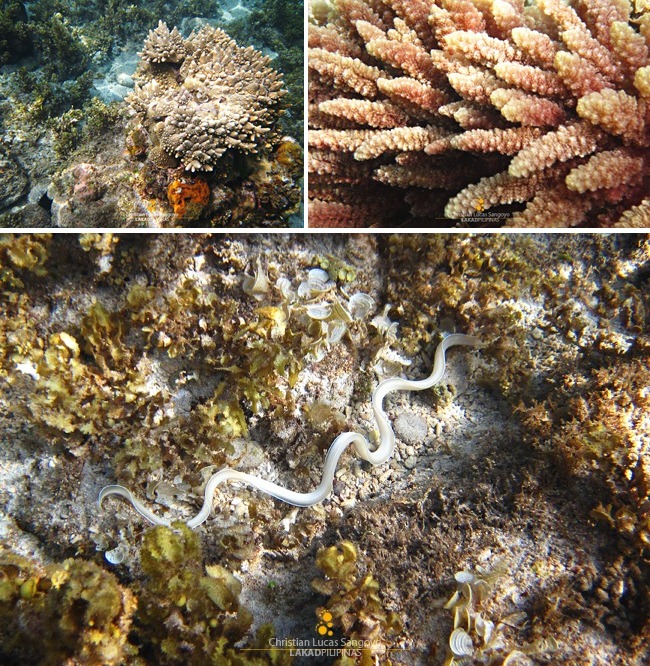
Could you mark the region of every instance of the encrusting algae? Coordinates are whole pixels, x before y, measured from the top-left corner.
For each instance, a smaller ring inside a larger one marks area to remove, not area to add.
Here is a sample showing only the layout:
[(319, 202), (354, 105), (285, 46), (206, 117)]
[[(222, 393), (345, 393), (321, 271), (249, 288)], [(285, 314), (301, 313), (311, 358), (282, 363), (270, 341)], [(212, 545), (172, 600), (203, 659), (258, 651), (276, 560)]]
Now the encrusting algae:
[(167, 195), (169, 202), (172, 206), (176, 217), (181, 220), (194, 220), (198, 218), (203, 210), (209, 202), (210, 192), (209, 186), (203, 179), (197, 179), (192, 182), (185, 182), (181, 180), (175, 180), (170, 183), (167, 190)]

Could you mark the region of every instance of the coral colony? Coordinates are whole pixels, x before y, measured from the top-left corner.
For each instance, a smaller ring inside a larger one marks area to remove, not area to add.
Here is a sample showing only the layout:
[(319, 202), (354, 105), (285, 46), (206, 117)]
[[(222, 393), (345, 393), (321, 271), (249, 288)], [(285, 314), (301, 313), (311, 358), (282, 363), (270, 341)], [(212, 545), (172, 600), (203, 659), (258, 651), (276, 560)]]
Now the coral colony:
[[(303, 13), (301, 4), (287, 0), (259, 0), (245, 7), (231, 3), (159, 0), (133, 4), (130, 0), (99, 0), (95, 2), (48, 0), (2, 0), (0, 16), (0, 227), (163, 227), (167, 226), (276, 227), (303, 226), (303, 146), (295, 137), (303, 137)], [(264, 50), (265, 56), (248, 44)]]
[[(262, 218), (284, 217), (298, 207), (301, 188), (293, 181), (299, 170), (301, 161), (288, 153), (300, 151), (293, 139), (281, 137), (277, 125), (282, 114), (281, 101), (285, 93), (281, 75), (269, 66), (270, 59), (251, 47), (240, 47), (222, 30), (207, 25), (184, 40), (176, 28), (170, 29), (161, 21), (156, 29), (150, 31), (140, 54), (141, 62), (135, 76), (135, 90), (125, 98), (134, 114), (127, 137), (127, 151), (134, 158), (145, 162), (143, 185), (144, 194), (167, 200), (174, 212), (174, 220), (187, 222), (210, 217), (210, 201), (229, 197), (218, 184), (246, 174), (255, 185), (249, 201), (232, 207), (230, 223), (239, 216), (256, 214)], [(239, 198), (246, 199), (246, 191)]]
[[(167, 161), (179, 160), (186, 171), (212, 171), (217, 161), (230, 148), (254, 154), (268, 144), (268, 136), (280, 114), (279, 103), (284, 93), (281, 75), (268, 66), (269, 58), (250, 47), (241, 48), (221, 30), (206, 26), (184, 41), (175, 27), (171, 32), (162, 20), (156, 29), (151, 31), (140, 54), (143, 61), (135, 78), (138, 84), (127, 100), (148, 132), (153, 145), (166, 153)], [(158, 159), (165, 161), (159, 154)]]
[(309, 30), (310, 224), (323, 227), (410, 224), (448, 226), (447, 219), (491, 226), (503, 225), (526, 227), (601, 226), (641, 227), (650, 225), (650, 57), (650, 4), (643, 0), (397, 0), (311, 0)]

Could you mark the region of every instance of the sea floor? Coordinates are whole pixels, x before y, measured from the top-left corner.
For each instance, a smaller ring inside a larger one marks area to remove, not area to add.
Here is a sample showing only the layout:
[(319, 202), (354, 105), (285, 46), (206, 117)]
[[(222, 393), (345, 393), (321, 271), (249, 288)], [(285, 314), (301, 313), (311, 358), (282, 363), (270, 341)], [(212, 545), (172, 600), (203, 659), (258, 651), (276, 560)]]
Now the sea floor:
[[(3, 619), (17, 633), (55, 623), (62, 636), (60, 663), (122, 663), (208, 663), (217, 645), (227, 645), (229, 658), (252, 659), (255, 630), (270, 621), (286, 647), (272, 663), (331, 664), (346, 641), (368, 641), (363, 663), (640, 665), (650, 660), (648, 587), (650, 454), (649, 387), (650, 240), (644, 235), (320, 235), (69, 234), (3, 236), (0, 242), (3, 303), (0, 363), (0, 585)], [(149, 525), (122, 497), (97, 498), (103, 486), (119, 482), (159, 516), (186, 521), (198, 512), (208, 474), (228, 465), (305, 493), (320, 482), (325, 452), (338, 433), (349, 430), (377, 438), (369, 400), (376, 385), (388, 376), (426, 377), (442, 334), (456, 331), (481, 337), (482, 348), (453, 347), (442, 382), (429, 391), (391, 393), (383, 404), (397, 436), (394, 456), (375, 468), (348, 450), (339, 461), (331, 496), (314, 507), (295, 508), (245, 486), (222, 485), (215, 497), (212, 515), (190, 536)], [(113, 662), (98, 650), (107, 639), (83, 612), (95, 602), (90, 584), (75, 597), (76, 571), (88, 564), (123, 596), (111, 625)], [(0, 663), (50, 663), (28, 642), (11, 640), (0, 630)], [(179, 596), (154, 589), (156, 579), (226, 580), (230, 606), (204, 582)], [(253, 616), (251, 628), (242, 634), (223, 628), (247, 608)], [(177, 544), (164, 573), (150, 563), (165, 552), (162, 543)], [(198, 611), (218, 611), (213, 623), (197, 634)], [(49, 609), (56, 598), (66, 612)], [(337, 646), (327, 653), (323, 636)]]

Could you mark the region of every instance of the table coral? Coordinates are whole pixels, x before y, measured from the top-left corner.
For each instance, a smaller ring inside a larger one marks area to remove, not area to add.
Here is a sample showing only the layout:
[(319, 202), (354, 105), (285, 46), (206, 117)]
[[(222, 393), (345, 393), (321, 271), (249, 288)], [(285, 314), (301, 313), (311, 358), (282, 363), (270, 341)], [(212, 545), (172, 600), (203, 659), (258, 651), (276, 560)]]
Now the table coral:
[(221, 30), (206, 26), (183, 41), (176, 29), (171, 30), (161, 21), (158, 27), (150, 32), (141, 53), (142, 62), (135, 76), (136, 88), (126, 99), (150, 135), (154, 145), (159, 145), (170, 155), (176, 157), (187, 171), (212, 171), (218, 160), (232, 148), (245, 153), (256, 153), (266, 148), (281, 112), (279, 105), (284, 92), (281, 75), (269, 67), (269, 59), (251, 47), (241, 48)]
[(405, 224), (447, 226), (450, 219), (481, 226), (559, 227), (578, 226), (638, 226), (648, 218), (649, 165), (650, 15), (647, 2), (599, 0), (461, 0), (437, 0), (434, 4), (421, 0), (313, 0), (309, 35), (310, 219), (313, 226), (375, 226)]

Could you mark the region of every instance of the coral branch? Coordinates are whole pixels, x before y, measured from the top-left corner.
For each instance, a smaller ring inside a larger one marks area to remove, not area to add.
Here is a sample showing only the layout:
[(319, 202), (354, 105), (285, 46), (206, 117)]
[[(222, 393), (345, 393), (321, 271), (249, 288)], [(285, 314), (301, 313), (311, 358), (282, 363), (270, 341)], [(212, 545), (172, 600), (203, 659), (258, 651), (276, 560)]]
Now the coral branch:
[[(318, 135), (309, 143), (342, 163), (341, 178), (350, 173), (349, 160), (375, 162), (363, 181), (340, 181), (359, 191), (370, 191), (391, 202), (376, 223), (399, 227), (417, 219), (418, 225), (425, 224), (422, 192), (450, 186), (451, 179), (444, 174), (452, 160), (465, 165), (465, 152), (475, 164), (448, 194), (447, 216), (462, 211), (466, 217), (469, 205), (457, 203), (474, 196), (478, 179), (486, 211), (492, 205), (507, 206), (512, 222), (533, 225), (543, 200), (549, 202), (551, 212), (538, 222), (541, 227), (582, 224), (611, 226), (635, 217), (624, 212), (640, 206), (650, 186), (650, 3), (621, 0), (461, 0), (327, 0), (328, 12), (312, 12), (310, 30), (310, 129)], [(405, 152), (437, 156), (437, 160), (424, 165), (399, 161)], [(322, 226), (328, 222), (318, 217), (327, 210), (321, 204), (310, 208), (310, 224)], [(315, 180), (309, 196), (323, 202), (323, 180)], [(337, 200), (336, 168), (330, 170), (331, 204)], [(530, 175), (539, 174), (537, 191), (530, 188)], [(604, 177), (605, 164), (611, 166), (614, 173)], [(432, 210), (431, 225), (439, 224)], [(316, 168), (326, 159), (321, 153)], [(624, 163), (631, 169), (623, 176)]]

